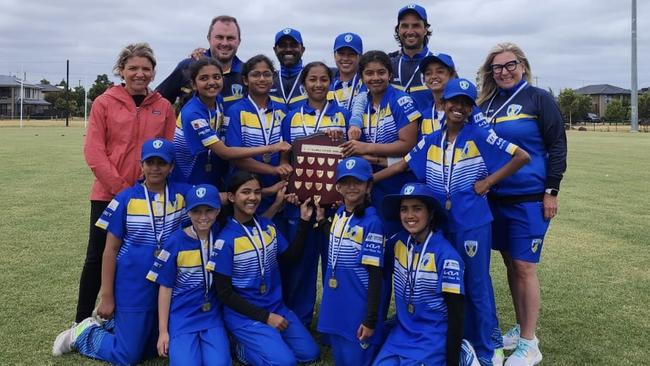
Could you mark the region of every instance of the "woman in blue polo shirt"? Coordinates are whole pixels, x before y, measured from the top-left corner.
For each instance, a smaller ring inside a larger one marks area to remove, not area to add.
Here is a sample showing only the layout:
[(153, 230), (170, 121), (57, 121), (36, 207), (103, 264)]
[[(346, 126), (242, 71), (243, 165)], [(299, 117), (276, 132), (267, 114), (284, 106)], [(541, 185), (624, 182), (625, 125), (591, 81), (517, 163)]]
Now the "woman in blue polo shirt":
[[(85, 356), (118, 365), (131, 365), (156, 355), (157, 323), (157, 300), (158, 286), (147, 280), (146, 276), (154, 261), (155, 255), (161, 251), (163, 244), (171, 234), (177, 230), (186, 216), (184, 194), (191, 187), (185, 184), (169, 182), (167, 178), (173, 167), (174, 156), (173, 143), (162, 139), (150, 139), (143, 144), (141, 158), (144, 181), (122, 191), (112, 200), (95, 225), (107, 231), (106, 248), (103, 255), (101, 297), (96, 310), (98, 317), (89, 317), (70, 329), (63, 332), (56, 338), (53, 348), (54, 355), (60, 355), (73, 349)], [(101, 319), (110, 319), (107, 323)]]
[(442, 97), (445, 110), (446, 120), (445, 127), (420, 140), (415, 148), (401, 162), (387, 168), (374, 177), (379, 180), (388, 175), (410, 168), (419, 180), (427, 183), (434, 191), (436, 199), (447, 209), (449, 219), (444, 230), (446, 236), (461, 255), (466, 266), (465, 283), (467, 301), (464, 337), (471, 342), (482, 364), (492, 364), (496, 346), (491, 339), (495, 328), (498, 324), (491, 280), (489, 271), (491, 248), (491, 223), (493, 219), (488, 206), (486, 195), (495, 184), (515, 172), (528, 162), (529, 157), (526, 152), (477, 124), (467, 123), (476, 97), (476, 87), (467, 79), (452, 79), (447, 84)]
[(231, 176), (228, 183), (228, 197), (234, 212), (219, 235), (208, 268), (213, 268), (218, 299), (224, 304), (224, 322), (237, 343), (238, 355), (251, 365), (294, 365), (298, 362), (312, 362), (319, 358), (319, 348), (301, 321), (282, 301), (282, 288), (279, 270), (279, 263), (295, 262), (301, 256), (313, 210), (309, 198), (300, 207), (300, 223), (296, 237), (290, 246), (270, 220), (255, 214), (261, 200), (261, 185), (256, 175), (241, 170)]
[(551, 95), (544, 90), (531, 85), (532, 74), (529, 62), (521, 48), (512, 43), (501, 43), (491, 49), (479, 71), (478, 77), (481, 88), (478, 102), (490, 127), (500, 136), (524, 148), (531, 155), (531, 162), (515, 174), (499, 183), (489, 196), (490, 207), (495, 218), (493, 225), (493, 249), (500, 250), (507, 269), (508, 279), (515, 310), (517, 324), (503, 336), (504, 349), (516, 349), (505, 365), (532, 365), (541, 361), (542, 357), (535, 333), (540, 305), (540, 289), (536, 269), (539, 262), (545, 235), (551, 220), (556, 214), (559, 189), (566, 167), (567, 146), (563, 119), (557, 104)]
[(160, 285), (158, 302), (159, 320), (159, 335), (157, 345), (159, 355), (163, 357), (169, 356), (170, 365), (231, 365), (228, 337), (222, 319), (222, 309), (216, 298), (212, 282), (212, 273), (208, 271), (208, 264), (218, 230), (215, 224), (220, 208), (220, 199), (218, 190), (212, 185), (205, 184), (192, 187), (185, 195), (187, 212), (192, 224), (177, 231), (165, 242), (164, 246), (147, 275), (147, 279)]
[(213, 184), (223, 188), (223, 179), (227, 174), (228, 160), (247, 158), (263, 154), (271, 154), (276, 152), (289, 150), (288, 144), (282, 142), (254, 147), (229, 147), (224, 144), (225, 135), (228, 125), (224, 116), (223, 100), (219, 94), (223, 87), (223, 74), (221, 66), (214, 58), (202, 58), (192, 63), (189, 70), (194, 96), (185, 104), (180, 112), (174, 138), (174, 142), (176, 154), (176, 167), (174, 176), (180, 181), (192, 184)]

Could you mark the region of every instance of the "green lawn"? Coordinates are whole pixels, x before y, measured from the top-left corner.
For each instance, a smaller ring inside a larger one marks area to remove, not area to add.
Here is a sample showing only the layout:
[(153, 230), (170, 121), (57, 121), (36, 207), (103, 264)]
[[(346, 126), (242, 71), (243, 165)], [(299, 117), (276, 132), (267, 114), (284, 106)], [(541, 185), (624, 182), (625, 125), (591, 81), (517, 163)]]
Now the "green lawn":
[[(569, 170), (562, 186), (559, 215), (552, 224), (544, 249), (540, 272), (543, 304), (538, 332), (545, 365), (640, 365), (650, 363), (650, 349), (646, 343), (650, 330), (650, 228), (648, 211), (650, 207), (650, 134), (581, 132), (571, 131), (569, 135)], [(91, 175), (82, 156), (83, 128), (37, 128), (0, 128), (0, 213), (0, 365), (40, 365), (44, 364), (81, 365), (98, 364), (74, 354), (55, 359), (50, 354), (51, 344), (57, 333), (72, 323), (76, 302), (77, 286), (86, 246)], [(511, 325), (513, 317), (502, 265), (495, 255), (493, 269), (498, 308), (503, 327)], [(162, 365), (164, 361), (154, 361), (147, 364)]]

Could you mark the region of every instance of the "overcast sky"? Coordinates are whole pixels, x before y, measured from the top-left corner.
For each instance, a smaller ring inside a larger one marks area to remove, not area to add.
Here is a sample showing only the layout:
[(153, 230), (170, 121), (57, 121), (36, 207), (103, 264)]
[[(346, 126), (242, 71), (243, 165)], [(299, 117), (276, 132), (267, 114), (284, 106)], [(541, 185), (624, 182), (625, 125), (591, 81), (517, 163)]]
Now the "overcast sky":
[[(390, 52), (398, 48), (392, 36), (398, 9), (409, 3), (400, 1), (286, 0), (267, 1), (247, 0), (224, 1), (112, 0), (0, 0), (0, 74), (19, 75), (23, 69), (27, 74), (27, 80), (36, 82), (45, 77), (55, 84), (65, 76), (65, 60), (70, 59), (70, 82), (73, 87), (85, 81), (91, 85), (97, 74), (110, 73), (117, 54), (125, 44), (146, 41), (151, 44), (158, 60), (157, 75), (152, 86), (163, 80), (180, 60), (197, 46), (207, 47), (206, 34), (212, 16), (227, 14), (238, 18), (242, 31), (242, 43), (237, 54), (244, 60), (258, 52), (273, 56), (272, 45), (275, 32), (289, 26), (301, 31), (306, 49), (303, 59), (307, 61), (320, 60), (333, 65), (331, 49), (335, 35), (348, 31), (360, 33), (364, 42), (364, 50), (380, 49)], [(472, 79), (490, 48), (498, 42), (511, 41), (518, 43), (527, 54), (540, 87), (553, 89), (556, 94), (562, 88), (604, 83), (630, 88), (630, 60), (631, 0), (436, 0), (418, 2), (427, 9), (433, 33), (429, 46), (433, 51), (449, 53), (454, 57), (460, 75)], [(650, 3), (642, 0), (638, 2), (638, 88), (650, 86)]]

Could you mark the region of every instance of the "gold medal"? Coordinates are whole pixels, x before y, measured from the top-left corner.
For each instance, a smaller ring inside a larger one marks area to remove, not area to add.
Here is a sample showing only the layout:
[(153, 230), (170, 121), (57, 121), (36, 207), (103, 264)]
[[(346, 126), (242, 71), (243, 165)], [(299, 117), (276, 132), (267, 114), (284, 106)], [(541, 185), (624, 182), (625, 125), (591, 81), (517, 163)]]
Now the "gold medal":
[(445, 207), (448, 211), (449, 209), (450, 211), (451, 207), (452, 204), (450, 199), (447, 199), (445, 203)]
[(262, 283), (260, 286), (259, 290), (261, 294), (265, 294), (267, 290), (266, 284)]
[(409, 303), (407, 307), (407, 309), (410, 314), (414, 314), (415, 310), (414, 305), (411, 303)]
[(209, 163), (208, 162), (205, 166), (205, 172), (211, 172), (212, 170), (212, 165)]
[(201, 308), (203, 312), (208, 312), (211, 308), (211, 304), (210, 302), (207, 302), (203, 303)]
[(328, 286), (333, 289), (336, 289), (338, 285), (337, 279), (333, 277), (331, 277), (328, 281)]
[(268, 164), (269, 163), (271, 162), (271, 154), (269, 153), (265, 153), (264, 155), (263, 153), (262, 159), (263, 157), (263, 162)]

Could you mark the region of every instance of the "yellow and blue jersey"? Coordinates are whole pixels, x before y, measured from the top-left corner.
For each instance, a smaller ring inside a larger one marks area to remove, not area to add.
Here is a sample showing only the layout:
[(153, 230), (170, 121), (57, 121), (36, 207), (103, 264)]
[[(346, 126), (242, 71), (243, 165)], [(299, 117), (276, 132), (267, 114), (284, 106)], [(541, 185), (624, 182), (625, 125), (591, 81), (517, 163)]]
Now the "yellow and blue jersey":
[[(190, 237), (183, 229), (179, 229), (167, 239), (162, 250), (157, 257), (146, 278), (151, 281), (172, 289), (168, 331), (172, 337), (179, 335), (197, 332), (216, 327), (223, 327), (222, 311), (221, 306), (216, 297), (215, 290), (210, 280), (206, 281), (206, 276), (212, 276), (212, 273), (205, 273), (205, 267), (208, 263), (210, 252), (208, 254), (207, 241), (202, 249), (200, 240)], [(209, 311), (203, 311), (202, 307), (206, 300), (206, 284), (207, 288), (207, 300), (211, 305)], [(216, 225), (211, 229), (215, 238), (218, 230)], [(202, 255), (203, 250), (206, 254)]]
[[(363, 217), (358, 217), (346, 212), (344, 207), (340, 207), (334, 215), (329, 235), (329, 244), (327, 268), (325, 275), (325, 284), (331, 278), (336, 278), (338, 285), (334, 290), (328, 286), (324, 286), (318, 326), (318, 330), (322, 332), (339, 335), (351, 341), (357, 341), (356, 332), (360, 324), (366, 319), (369, 275), (365, 266), (383, 267), (385, 243), (382, 223), (374, 207), (367, 207)], [(383, 338), (381, 334), (381, 318), (376, 327), (376, 332), (368, 342), (375, 344), (379, 344)], [(384, 301), (380, 306), (378, 314), (383, 314), (387, 305)], [(387, 286), (382, 286), (384, 293)]]
[(492, 221), (492, 217), (487, 202), (486, 197), (478, 195), (474, 190), (474, 183), (483, 179), (503, 166), (512, 158), (517, 146), (499, 137), (492, 131), (487, 130), (479, 125), (466, 123), (457, 136), (453, 145), (453, 151), (445, 152), (445, 161), (443, 162), (443, 149), (447, 150), (447, 146), (441, 147), (446, 129), (437, 131), (420, 140), (413, 150), (405, 156), (405, 160), (418, 180), (425, 182), (433, 189), (436, 198), (443, 206), (448, 198), (446, 186), (449, 179), (448, 185), (451, 203), (447, 231), (453, 232), (475, 228)]
[(223, 105), (221, 97), (217, 97), (217, 109), (210, 109), (201, 101), (197, 94), (183, 106), (177, 119), (177, 124), (173, 140), (175, 151), (175, 180), (191, 184), (214, 184), (220, 187), (224, 187), (221, 181), (227, 172), (228, 163), (209, 151), (209, 147), (213, 144), (224, 140), (228, 125), (223, 112)]
[(431, 54), (431, 51), (425, 46), (422, 51), (412, 57), (409, 56), (400, 51), (390, 54), (392, 67), (393, 70), (391, 84), (396, 88), (409, 94), (413, 99), (418, 107), (426, 105), (431, 105), (433, 98), (431, 91), (427, 87), (424, 81), (422, 70), (418, 68), (423, 58)]
[[(285, 142), (292, 143), (295, 139), (311, 135), (317, 132), (323, 132), (327, 130), (339, 130), (345, 133), (347, 129), (347, 124), (349, 117), (349, 112), (338, 105), (334, 101), (330, 101), (325, 111), (318, 111), (312, 107), (307, 103), (289, 112), (282, 121), (282, 137)], [(315, 130), (319, 117), (319, 113), (324, 113), (321, 119), (318, 127), (318, 131)]]
[[(275, 73), (272, 87), (269, 92), (271, 100), (280, 105), (287, 111), (294, 109), (305, 103), (307, 99), (306, 92), (303, 85), (302, 86), (299, 79), (302, 69), (302, 61), (293, 67), (289, 68), (281, 67), (281, 71)], [(283, 87), (286, 94), (283, 94), (282, 86)]]
[[(277, 257), (289, 247), (286, 240), (269, 219), (262, 217), (256, 217), (260, 225), (263, 243), (260, 243), (260, 236), (255, 226), (246, 228), (252, 232), (253, 243), (241, 225), (232, 218), (229, 219), (226, 225), (219, 234), (208, 265), (209, 270), (226, 276), (231, 277), (234, 291), (247, 301), (270, 312), (277, 312), (284, 307), (282, 300), (282, 287)], [(229, 324), (243, 324), (249, 319), (228, 307), (224, 307), (224, 316)], [(264, 262), (264, 280), (262, 277), (258, 253), (266, 249), (266, 258)], [(265, 287), (265, 292), (261, 294), (260, 289), (263, 283)]]
[(349, 111), (352, 109), (352, 99), (361, 92), (368, 91), (360, 76), (348, 81), (341, 81), (337, 70), (330, 86), (330, 91), (328, 94), (328, 100), (335, 101), (341, 107)]
[[(443, 293), (464, 295), (464, 262), (452, 246), (439, 231), (433, 233), (426, 248), (426, 252), (422, 252), (424, 243), (415, 243), (411, 239), (412, 253), (410, 276), (408, 271), (409, 255), (408, 239), (410, 234), (402, 230), (388, 240), (387, 245), (394, 247), (394, 289), (397, 324), (391, 331), (385, 344), (392, 353), (411, 359), (426, 360), (438, 359), (440, 365), (444, 365), (446, 358), (446, 343), (448, 327), (447, 309)], [(409, 303), (414, 307), (414, 313), (409, 312)], [(408, 278), (414, 285), (412, 289)], [(420, 262), (420, 255), (424, 256)]]
[(499, 90), (491, 103), (487, 101), (480, 106), (487, 118), (491, 116), (490, 127), (495, 131), (497, 135), (508, 139), (522, 148), (530, 155), (530, 162), (512, 175), (500, 182), (492, 189), (492, 193), (498, 196), (510, 196), (540, 194), (548, 187), (558, 189), (566, 167), (567, 146), (563, 120), (558, 105), (550, 94), (542, 89), (527, 85), (505, 106), (495, 116), (494, 114), (525, 81), (523, 80), (509, 91)]
[[(150, 202), (147, 202), (143, 184), (138, 183), (120, 192), (110, 203), (95, 225), (122, 240), (116, 261), (115, 284), (114, 294), (116, 307), (124, 311), (145, 311), (157, 309), (157, 286), (145, 278), (154, 261), (154, 253), (157, 248), (156, 234), (162, 233), (161, 239), (162, 243), (187, 220), (184, 195), (191, 186), (180, 183), (168, 183), (169, 196), (166, 209), (164, 207), (164, 195), (155, 193), (149, 191)], [(153, 209), (155, 232), (151, 229), (150, 204)], [(166, 211), (166, 215), (163, 221), (163, 213)]]

